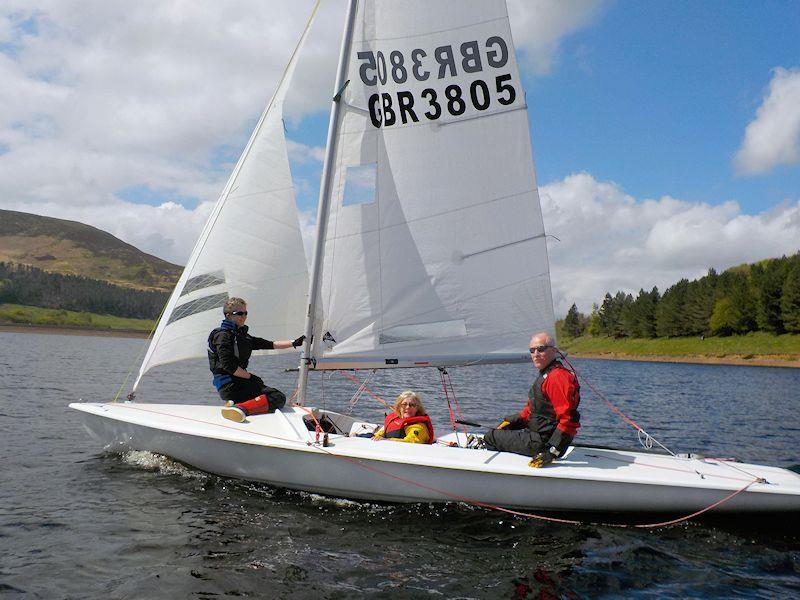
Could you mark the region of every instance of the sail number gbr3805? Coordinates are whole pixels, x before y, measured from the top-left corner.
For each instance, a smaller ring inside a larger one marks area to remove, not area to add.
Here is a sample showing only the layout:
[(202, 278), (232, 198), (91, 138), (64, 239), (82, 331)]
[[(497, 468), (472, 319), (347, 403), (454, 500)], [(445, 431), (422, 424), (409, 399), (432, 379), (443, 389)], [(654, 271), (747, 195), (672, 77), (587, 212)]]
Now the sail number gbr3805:
[(410, 50), (368, 51), (357, 51), (359, 77), (364, 85), (392, 91), (376, 91), (367, 98), (369, 116), (373, 126), (377, 128), (417, 123), (423, 120), (434, 121), (444, 117), (459, 117), (472, 109), (479, 111), (512, 105), (519, 96), (512, 75), (517, 73), (515, 65), (509, 69), (509, 46), (501, 36), (491, 36), (482, 41), (473, 40), (454, 45), (442, 45), (432, 49), (415, 48)]

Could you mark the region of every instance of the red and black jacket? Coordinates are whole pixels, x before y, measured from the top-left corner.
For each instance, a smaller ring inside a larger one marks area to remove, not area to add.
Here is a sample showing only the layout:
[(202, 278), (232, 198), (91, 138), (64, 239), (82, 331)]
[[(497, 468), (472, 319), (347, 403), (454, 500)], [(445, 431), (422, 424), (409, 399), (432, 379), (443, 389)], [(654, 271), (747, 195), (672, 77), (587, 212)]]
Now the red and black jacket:
[(512, 419), (506, 418), (509, 422), (523, 421), (531, 431), (536, 432), (547, 445), (555, 447), (561, 454), (574, 438), (580, 425), (580, 414), (577, 409), (580, 401), (580, 387), (575, 375), (558, 361), (554, 360), (540, 372), (538, 377), (530, 389), (526, 405), (518, 415), (512, 415)]

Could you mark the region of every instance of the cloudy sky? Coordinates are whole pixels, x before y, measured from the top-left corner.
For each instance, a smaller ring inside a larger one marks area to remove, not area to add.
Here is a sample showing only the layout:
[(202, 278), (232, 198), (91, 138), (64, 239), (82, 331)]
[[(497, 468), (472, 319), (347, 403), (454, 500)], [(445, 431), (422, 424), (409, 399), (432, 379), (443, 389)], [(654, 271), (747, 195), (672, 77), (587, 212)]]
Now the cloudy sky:
[[(703, 1), (509, 0), (509, 11), (526, 89), (545, 226), (557, 239), (549, 244), (556, 311), (562, 316), (573, 301), (586, 313), (608, 291), (665, 288), (682, 277), (696, 278), (708, 271), (800, 250), (800, 10), (796, 0), (755, 2)], [(183, 264), (277, 80), (312, 8), (312, 0), (222, 0), (189, 2), (185, 0), (4, 0), (0, 6), (0, 208), (77, 220), (104, 229), (144, 251)], [(345, 0), (325, 0), (301, 59), (287, 103), (287, 132), (301, 218), (309, 235), (313, 228), (328, 109)]]

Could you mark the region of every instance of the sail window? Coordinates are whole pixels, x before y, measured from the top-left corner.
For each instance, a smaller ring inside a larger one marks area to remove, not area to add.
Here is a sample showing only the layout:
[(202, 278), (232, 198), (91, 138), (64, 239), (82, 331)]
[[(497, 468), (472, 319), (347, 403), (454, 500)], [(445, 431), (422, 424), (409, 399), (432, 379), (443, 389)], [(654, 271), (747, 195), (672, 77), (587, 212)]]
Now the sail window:
[(228, 298), (227, 292), (226, 292), (190, 301), (175, 308), (169, 318), (168, 324), (195, 314), (218, 308), (222, 308)]
[(467, 335), (466, 325), (463, 319), (443, 321), (438, 322), (395, 326), (380, 332), (379, 337), (379, 343), (382, 344), (458, 337), (462, 337)]
[(345, 181), (345, 185), (342, 206), (365, 204), (374, 203), (376, 195), (377, 163), (363, 164), (365, 165), (348, 166), (346, 170)]
[(212, 273), (204, 274), (193, 277), (188, 280), (181, 292), (180, 296), (186, 295), (197, 290), (206, 288), (225, 283), (224, 273), (221, 271)]

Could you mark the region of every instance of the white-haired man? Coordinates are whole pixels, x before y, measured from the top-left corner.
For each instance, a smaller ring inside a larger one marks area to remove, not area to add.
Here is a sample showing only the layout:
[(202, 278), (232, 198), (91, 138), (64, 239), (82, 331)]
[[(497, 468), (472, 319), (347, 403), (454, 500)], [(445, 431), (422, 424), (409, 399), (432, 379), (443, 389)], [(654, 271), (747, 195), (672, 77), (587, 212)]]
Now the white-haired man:
[(544, 467), (563, 454), (575, 436), (580, 425), (580, 415), (577, 409), (580, 401), (579, 383), (574, 373), (566, 368), (558, 359), (558, 352), (549, 333), (539, 332), (531, 338), (529, 350), (533, 362), (540, 374), (530, 389), (526, 405), (520, 412), (506, 416), (500, 426), (485, 433), (484, 440), (487, 448), (531, 456), (530, 467)]

